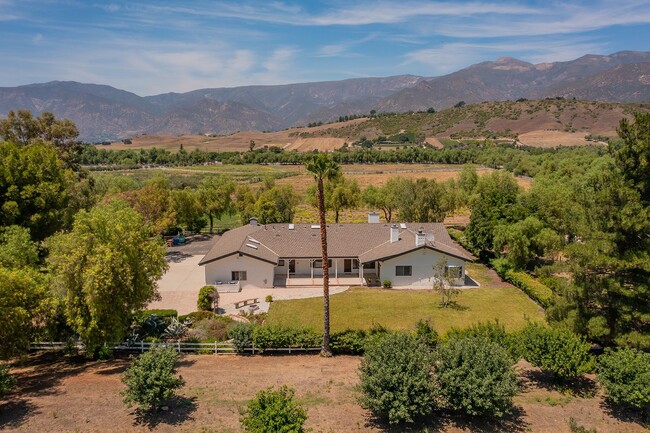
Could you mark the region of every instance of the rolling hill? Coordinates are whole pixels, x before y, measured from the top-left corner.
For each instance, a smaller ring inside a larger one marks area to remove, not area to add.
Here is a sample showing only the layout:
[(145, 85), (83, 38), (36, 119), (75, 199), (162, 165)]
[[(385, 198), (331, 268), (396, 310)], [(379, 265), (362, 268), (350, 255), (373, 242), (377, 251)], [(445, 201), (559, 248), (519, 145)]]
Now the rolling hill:
[(37, 114), (49, 110), (58, 117), (71, 119), (78, 125), (82, 138), (89, 141), (100, 141), (146, 134), (180, 135), (205, 133), (228, 134), (244, 130), (273, 131), (314, 122), (329, 122), (344, 115), (368, 113), (372, 110), (379, 112), (398, 112), (426, 110), (430, 107), (440, 111), (462, 101), (470, 104), (485, 101), (503, 101), (523, 98), (538, 99), (558, 96), (609, 102), (637, 102), (650, 101), (650, 52), (625, 51), (609, 55), (587, 55), (573, 61), (533, 64), (507, 57), (474, 65), (444, 76), (428, 77), (405, 75), (381, 78), (359, 78), (347, 80), (270, 86), (247, 86), (231, 88), (202, 89), (184, 93), (171, 93), (142, 97), (126, 91), (103, 85), (53, 81), (49, 83), (0, 88), (0, 117), (13, 109), (28, 109)]

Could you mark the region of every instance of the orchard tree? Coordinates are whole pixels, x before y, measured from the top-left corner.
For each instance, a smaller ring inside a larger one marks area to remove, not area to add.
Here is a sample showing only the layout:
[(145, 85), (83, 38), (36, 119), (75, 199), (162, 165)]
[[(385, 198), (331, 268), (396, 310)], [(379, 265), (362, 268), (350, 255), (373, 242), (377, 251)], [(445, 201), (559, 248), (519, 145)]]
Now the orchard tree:
[(36, 266), (39, 262), (38, 247), (36, 243), (31, 240), (31, 237), (28, 229), (13, 225), (15, 226), (0, 227), (0, 266), (13, 269)]
[(188, 187), (181, 190), (173, 190), (171, 193), (171, 202), (172, 208), (176, 216), (176, 222), (181, 225), (186, 227), (190, 230), (198, 231), (205, 225), (204, 210), (200, 202), (198, 192)]
[(390, 223), (393, 217), (393, 213), (397, 208), (399, 204), (399, 191), (400, 183), (399, 178), (390, 178), (383, 186), (377, 187), (370, 185), (364, 190), (361, 196), (362, 201), (371, 207), (381, 209), (387, 222)]
[(119, 342), (124, 336), (133, 314), (143, 308), (158, 296), (156, 282), (168, 267), (164, 259), (165, 248), (160, 239), (152, 239), (148, 228), (140, 215), (124, 202), (115, 200), (105, 204), (99, 205), (89, 211), (80, 211), (77, 215), (71, 232), (58, 234), (47, 240), (46, 245), (50, 251), (48, 262), (54, 273), (57, 285), (62, 295), (68, 324), (86, 343), (90, 353), (95, 353), (103, 344)]
[(149, 225), (155, 234), (161, 234), (168, 230), (174, 223), (176, 215), (172, 205), (170, 188), (168, 179), (164, 177), (157, 177), (150, 180), (141, 188), (124, 194), (127, 201), (131, 204), (134, 209), (140, 213), (145, 223)]
[[(235, 189), (235, 184), (231, 178), (224, 176), (210, 176), (205, 178), (200, 184), (198, 188), (198, 195), (199, 201), (209, 219), (209, 229), (212, 234), (214, 226), (214, 221), (220, 219), (223, 215), (231, 213), (233, 208), (232, 195)], [(250, 141), (254, 144), (254, 141)]]

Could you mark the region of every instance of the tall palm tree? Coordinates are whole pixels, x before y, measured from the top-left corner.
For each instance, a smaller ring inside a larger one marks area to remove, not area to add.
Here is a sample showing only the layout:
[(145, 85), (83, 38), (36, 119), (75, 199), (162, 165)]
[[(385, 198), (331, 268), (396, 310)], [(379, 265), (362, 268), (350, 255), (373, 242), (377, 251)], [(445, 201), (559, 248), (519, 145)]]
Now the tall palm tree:
[(322, 356), (330, 357), (332, 354), (330, 347), (330, 325), (329, 302), (329, 273), (326, 224), (326, 213), (324, 201), (324, 190), (323, 183), (324, 179), (332, 179), (337, 178), (340, 174), (340, 167), (327, 154), (317, 154), (313, 158), (307, 165), (307, 170), (312, 173), (317, 183), (317, 199), (318, 207), (322, 257), (323, 281), (323, 305), (324, 311), (323, 334), (323, 343), (321, 353)]

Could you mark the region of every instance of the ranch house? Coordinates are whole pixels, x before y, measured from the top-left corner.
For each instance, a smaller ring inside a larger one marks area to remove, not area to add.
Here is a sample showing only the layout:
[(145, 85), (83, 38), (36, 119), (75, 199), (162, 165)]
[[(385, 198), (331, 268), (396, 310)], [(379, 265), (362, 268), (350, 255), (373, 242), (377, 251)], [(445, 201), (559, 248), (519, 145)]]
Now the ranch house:
[[(434, 279), (434, 267), (442, 261), (446, 262), (446, 273), (452, 284), (463, 285), (465, 281), (465, 263), (473, 259), (471, 255), (451, 239), (442, 223), (410, 223), (392, 224), (380, 223), (378, 214), (370, 213), (368, 223), (356, 224), (328, 224), (327, 231), (330, 285), (376, 285), (389, 279), (394, 287), (431, 287)], [(226, 232), (199, 263), (205, 270), (206, 284), (221, 286), (232, 284), (238, 288), (254, 287), (263, 288), (322, 285), (321, 241), (319, 224), (259, 224), (253, 217), (249, 224)]]

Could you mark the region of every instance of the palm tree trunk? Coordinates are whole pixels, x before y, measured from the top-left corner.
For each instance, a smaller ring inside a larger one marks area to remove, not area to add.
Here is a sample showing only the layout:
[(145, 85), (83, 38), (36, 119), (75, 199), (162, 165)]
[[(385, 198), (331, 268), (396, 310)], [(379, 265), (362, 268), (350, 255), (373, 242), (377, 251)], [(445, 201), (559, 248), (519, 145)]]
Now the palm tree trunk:
[(326, 223), (323, 187), (323, 181), (320, 177), (317, 183), (318, 189), (317, 196), (319, 212), (320, 233), (321, 241), (323, 280), (323, 339), (323, 343), (321, 352), (321, 356), (327, 357), (331, 357), (332, 353), (330, 347), (330, 327), (329, 294), (329, 270), (328, 261), (327, 242)]

